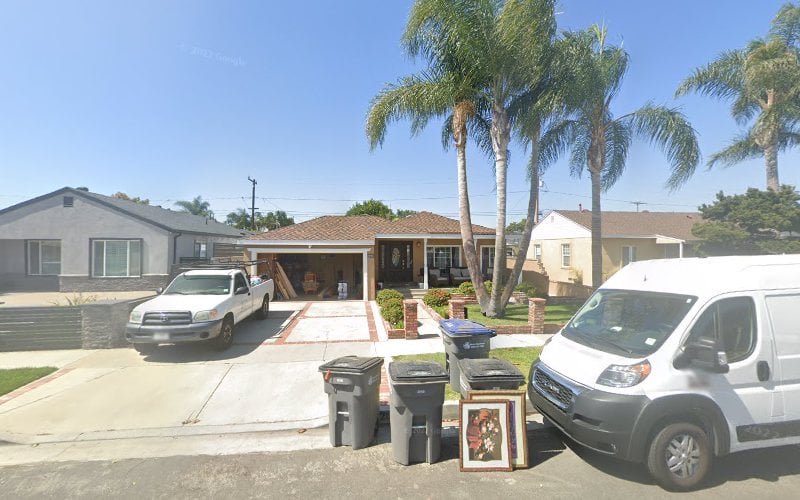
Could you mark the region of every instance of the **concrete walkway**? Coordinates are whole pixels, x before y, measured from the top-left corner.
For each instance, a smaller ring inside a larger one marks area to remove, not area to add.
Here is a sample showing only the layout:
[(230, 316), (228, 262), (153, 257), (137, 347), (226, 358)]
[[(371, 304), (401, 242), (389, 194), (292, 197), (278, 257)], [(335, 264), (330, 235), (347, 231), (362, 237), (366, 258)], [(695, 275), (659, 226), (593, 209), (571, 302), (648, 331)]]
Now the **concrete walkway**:
[[(0, 441), (19, 445), (3, 447), (0, 465), (71, 456), (81, 450), (99, 457), (126, 455), (114, 443), (126, 442), (132, 456), (139, 456), (131, 441), (159, 443), (165, 439), (186, 439), (177, 451), (203, 441), (199, 436), (244, 434), (255, 436), (279, 431), (284, 446), (296, 446), (319, 447), (328, 442), (326, 433), (312, 432), (297, 441), (307, 430), (328, 425), (328, 403), (318, 368), (322, 363), (346, 355), (385, 357), (384, 369), (394, 355), (444, 351), (437, 324), (420, 308), (420, 340), (389, 340), (374, 303), (346, 301), (338, 302), (273, 302), (268, 320), (249, 319), (238, 325), (233, 346), (225, 352), (215, 352), (202, 345), (160, 346), (153, 354), (142, 356), (132, 349), (0, 353), (0, 369), (27, 366), (54, 366), (60, 370), (46, 378), (0, 398)], [(494, 337), (492, 348), (541, 345), (547, 337), (528, 335)], [(382, 399), (388, 400), (385, 374)], [(243, 446), (241, 439), (232, 439), (234, 448)]]

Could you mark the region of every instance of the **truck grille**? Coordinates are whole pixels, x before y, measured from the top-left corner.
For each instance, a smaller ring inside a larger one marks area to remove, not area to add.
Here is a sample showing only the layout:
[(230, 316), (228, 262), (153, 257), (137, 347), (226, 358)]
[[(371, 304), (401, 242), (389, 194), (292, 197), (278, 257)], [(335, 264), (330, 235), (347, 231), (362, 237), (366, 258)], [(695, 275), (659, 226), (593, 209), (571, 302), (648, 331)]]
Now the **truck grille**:
[(190, 324), (192, 321), (192, 316), (190, 311), (167, 311), (157, 312), (148, 312), (144, 314), (142, 325), (181, 325)]
[(534, 387), (538, 392), (544, 396), (563, 411), (569, 407), (573, 400), (574, 394), (572, 390), (557, 381), (539, 369), (536, 369), (534, 375)]

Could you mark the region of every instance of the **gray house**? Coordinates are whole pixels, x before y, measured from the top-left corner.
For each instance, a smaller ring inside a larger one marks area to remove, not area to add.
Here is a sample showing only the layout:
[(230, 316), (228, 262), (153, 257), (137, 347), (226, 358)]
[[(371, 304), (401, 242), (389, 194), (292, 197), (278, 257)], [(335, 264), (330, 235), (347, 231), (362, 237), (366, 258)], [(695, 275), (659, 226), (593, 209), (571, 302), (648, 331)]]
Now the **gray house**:
[(210, 258), (215, 256), (242, 255), (235, 243), (249, 233), (203, 217), (114, 198), (90, 192), (84, 188), (75, 189), (66, 187), (50, 193), (0, 210), (0, 291), (102, 291), (151, 290), (165, 285), (172, 264), (179, 263), (182, 258)]

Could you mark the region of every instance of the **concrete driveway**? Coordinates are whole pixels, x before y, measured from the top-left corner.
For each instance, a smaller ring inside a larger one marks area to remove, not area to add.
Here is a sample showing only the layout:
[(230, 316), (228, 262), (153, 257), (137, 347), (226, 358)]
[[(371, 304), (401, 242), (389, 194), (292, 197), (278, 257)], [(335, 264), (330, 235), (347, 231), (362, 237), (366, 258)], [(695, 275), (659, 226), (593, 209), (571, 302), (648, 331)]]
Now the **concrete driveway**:
[[(68, 444), (77, 457), (130, 457), (209, 452), (207, 437), (227, 435), (229, 446), (212, 450), (221, 453), (272, 449), (328, 447), (327, 429), (320, 429), (328, 424), (328, 400), (318, 368), (324, 362), (346, 355), (389, 357), (393, 355), (443, 351), (436, 323), (420, 309), (420, 340), (389, 340), (374, 303), (346, 301), (342, 302), (273, 302), (268, 320), (247, 319), (237, 327), (232, 348), (218, 353), (203, 345), (161, 345), (155, 352), (144, 357), (131, 348), (87, 351), (50, 351), (0, 354), (0, 368), (27, 366), (55, 366), (60, 370), (13, 393), (0, 397), (0, 444), (36, 445), (23, 450), (23, 456), (0, 458), (0, 465), (74, 456), (63, 452)], [(495, 337), (492, 347), (539, 345), (546, 339), (528, 335)], [(304, 433), (303, 443), (285, 444), (265, 443), (263, 432)], [(389, 390), (384, 371), (381, 387), (381, 401), (387, 401)], [(18, 452), (24, 447), (5, 446), (5, 453)], [(144, 451), (134, 451), (134, 441), (145, 444)], [(188, 438), (178, 445), (163, 438)], [(110, 446), (116, 440), (126, 440), (124, 446)]]

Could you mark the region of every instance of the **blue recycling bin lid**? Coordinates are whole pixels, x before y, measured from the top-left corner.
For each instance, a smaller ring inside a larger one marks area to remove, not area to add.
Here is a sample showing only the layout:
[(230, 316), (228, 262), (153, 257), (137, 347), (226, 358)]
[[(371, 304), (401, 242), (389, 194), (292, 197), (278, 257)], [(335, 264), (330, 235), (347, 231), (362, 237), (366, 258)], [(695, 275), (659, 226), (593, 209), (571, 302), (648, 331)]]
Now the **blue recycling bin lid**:
[(492, 337), (496, 335), (496, 331), (473, 321), (461, 319), (448, 319), (446, 320), (441, 320), (439, 324), (443, 332), (450, 336), (488, 335)]

